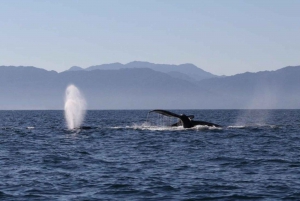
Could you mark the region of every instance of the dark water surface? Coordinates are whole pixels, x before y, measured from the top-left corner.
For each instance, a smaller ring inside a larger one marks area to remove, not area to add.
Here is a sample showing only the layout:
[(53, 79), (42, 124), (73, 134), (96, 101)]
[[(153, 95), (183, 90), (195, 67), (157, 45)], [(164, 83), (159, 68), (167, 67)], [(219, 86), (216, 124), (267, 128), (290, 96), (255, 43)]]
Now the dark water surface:
[(171, 129), (159, 127), (148, 128), (143, 125), (147, 116), (147, 111), (88, 111), (84, 125), (96, 127), (89, 130), (67, 130), (64, 119), (63, 111), (0, 111), (0, 200), (300, 200), (300, 110), (205, 110), (173, 111), (179, 113), (194, 114), (196, 119), (208, 121), (225, 126), (221, 129), (211, 129), (204, 127), (193, 129)]

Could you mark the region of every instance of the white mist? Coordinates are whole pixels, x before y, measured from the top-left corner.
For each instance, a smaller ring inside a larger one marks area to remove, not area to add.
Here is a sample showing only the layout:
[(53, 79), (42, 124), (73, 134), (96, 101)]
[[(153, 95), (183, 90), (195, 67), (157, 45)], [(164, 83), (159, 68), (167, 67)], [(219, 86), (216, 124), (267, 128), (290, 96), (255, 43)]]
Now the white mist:
[(86, 111), (86, 102), (83, 96), (77, 87), (73, 85), (69, 85), (66, 89), (65, 96), (65, 104), (64, 109), (66, 122), (68, 127), (68, 129), (72, 129), (79, 128), (81, 125), (84, 119)]

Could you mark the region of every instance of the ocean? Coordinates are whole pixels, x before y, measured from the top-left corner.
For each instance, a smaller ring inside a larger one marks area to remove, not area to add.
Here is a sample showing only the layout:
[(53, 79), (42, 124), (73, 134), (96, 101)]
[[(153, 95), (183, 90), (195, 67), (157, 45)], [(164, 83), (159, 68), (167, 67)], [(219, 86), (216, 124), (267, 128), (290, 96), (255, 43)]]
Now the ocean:
[(86, 115), (83, 126), (91, 126), (92, 129), (84, 130), (80, 129), (68, 130), (66, 124), (63, 111), (0, 111), (0, 200), (157, 200), (300, 200), (300, 110), (170, 110), (180, 114), (195, 115), (195, 120), (207, 121), (222, 125), (222, 129), (200, 126), (190, 129), (146, 125), (148, 110), (89, 110)]

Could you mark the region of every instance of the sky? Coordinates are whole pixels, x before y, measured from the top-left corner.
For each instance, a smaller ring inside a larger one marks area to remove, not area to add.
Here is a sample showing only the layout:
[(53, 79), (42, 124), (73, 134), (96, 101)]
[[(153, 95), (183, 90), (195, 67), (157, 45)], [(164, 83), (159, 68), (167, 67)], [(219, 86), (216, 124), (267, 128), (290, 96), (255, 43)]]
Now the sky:
[(192, 63), (206, 71), (219, 75), (232, 75), (245, 72), (255, 72), (267, 70), (276, 70), (286, 66), (300, 65), (300, 0), (162, 0), (21, 0), (0, 0), (0, 65), (32, 66), (60, 72), (68, 69), (72, 66), (79, 66), (84, 68), (95, 65), (118, 62), (125, 64), (134, 61), (145, 61), (163, 64), (175, 64)]

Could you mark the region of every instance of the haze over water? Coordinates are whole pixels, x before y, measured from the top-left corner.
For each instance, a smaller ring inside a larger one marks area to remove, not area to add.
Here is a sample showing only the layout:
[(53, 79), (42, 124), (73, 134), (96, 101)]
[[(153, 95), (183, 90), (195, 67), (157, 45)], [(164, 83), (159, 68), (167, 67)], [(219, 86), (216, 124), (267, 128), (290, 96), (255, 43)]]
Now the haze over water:
[(199, 110), (173, 111), (177, 113), (194, 114), (196, 119), (210, 121), (224, 126), (221, 130), (208, 128), (186, 129), (148, 128), (144, 126), (148, 111), (142, 110), (129, 110), (123, 111), (107, 110), (105, 111), (87, 111), (84, 124), (97, 128), (88, 130), (68, 130), (65, 125), (63, 111), (0, 111), (0, 168), (0, 199), (5, 200), (143, 200), (191, 200), (195, 199), (228, 200), (283, 200), (298, 200), (300, 193), (300, 136), (300, 110)]

